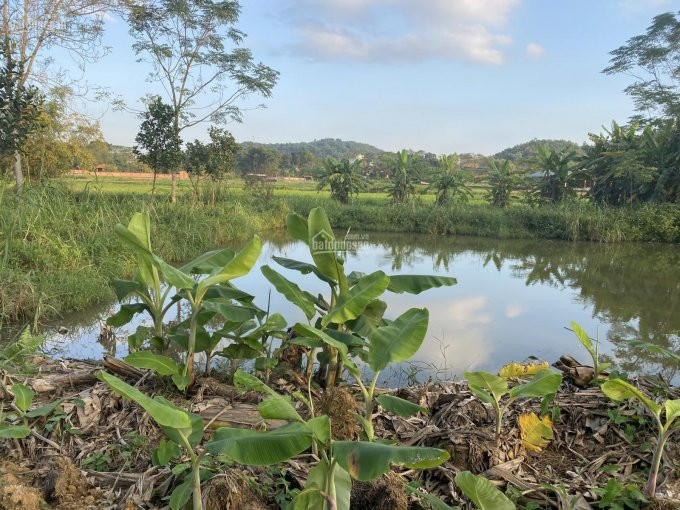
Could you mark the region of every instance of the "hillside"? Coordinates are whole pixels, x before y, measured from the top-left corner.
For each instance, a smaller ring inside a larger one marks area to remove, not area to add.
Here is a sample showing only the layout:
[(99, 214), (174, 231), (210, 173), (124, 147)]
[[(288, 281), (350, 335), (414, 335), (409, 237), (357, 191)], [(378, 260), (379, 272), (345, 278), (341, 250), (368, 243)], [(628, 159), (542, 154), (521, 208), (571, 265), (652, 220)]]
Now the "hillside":
[(493, 155), (494, 159), (507, 159), (515, 162), (519, 162), (523, 160), (532, 159), (536, 157), (539, 146), (544, 145), (553, 150), (558, 150), (568, 149), (580, 152), (581, 148), (578, 144), (567, 140), (545, 139), (536, 139), (507, 148)]
[(384, 152), (380, 149), (368, 144), (352, 141), (346, 141), (338, 139), (328, 138), (317, 140), (310, 142), (280, 143), (270, 143), (242, 142), (242, 147), (257, 146), (264, 147), (273, 149), (283, 154), (292, 154), (302, 152), (306, 150), (311, 152), (317, 157), (323, 159), (329, 156), (336, 158), (340, 158), (348, 156), (354, 156), (358, 154), (378, 154)]

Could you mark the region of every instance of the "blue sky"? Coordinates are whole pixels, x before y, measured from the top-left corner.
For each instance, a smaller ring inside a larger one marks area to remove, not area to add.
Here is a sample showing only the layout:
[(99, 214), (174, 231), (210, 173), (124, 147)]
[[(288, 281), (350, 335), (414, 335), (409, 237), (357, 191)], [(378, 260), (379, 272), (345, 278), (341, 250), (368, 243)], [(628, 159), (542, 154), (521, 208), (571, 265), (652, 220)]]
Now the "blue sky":
[[(239, 141), (291, 142), (330, 137), (367, 142), (387, 150), (406, 148), (436, 152), (477, 152), (488, 154), (533, 138), (563, 138), (580, 142), (612, 120), (625, 121), (632, 112), (632, 102), (621, 90), (630, 82), (626, 76), (605, 76), (600, 72), (608, 63), (608, 52), (646, 29), (652, 17), (660, 12), (680, 10), (679, 0), (244, 0), (239, 28), (248, 34), (245, 45), (253, 50), (255, 57), (280, 72), (280, 80), (264, 109), (247, 112), (243, 123), (228, 126)], [(109, 87), (134, 107), (145, 93), (157, 91), (156, 85), (146, 82), (148, 67), (136, 61), (124, 21), (114, 19), (107, 22), (104, 43), (112, 49), (107, 56), (84, 70), (88, 82)], [(112, 111), (102, 104), (89, 104), (88, 111), (100, 117), (104, 137), (113, 143), (132, 145), (140, 120), (132, 114)], [(184, 134), (184, 138), (202, 138), (207, 125)], [(263, 100), (253, 97), (247, 104), (259, 104)]]

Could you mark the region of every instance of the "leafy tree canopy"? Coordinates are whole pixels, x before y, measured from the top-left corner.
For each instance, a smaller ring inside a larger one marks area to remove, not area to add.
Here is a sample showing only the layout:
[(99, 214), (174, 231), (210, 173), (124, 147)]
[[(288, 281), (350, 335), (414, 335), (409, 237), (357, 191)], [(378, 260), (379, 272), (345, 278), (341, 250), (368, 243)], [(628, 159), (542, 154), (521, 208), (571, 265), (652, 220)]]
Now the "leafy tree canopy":
[(580, 155), (581, 149), (579, 145), (573, 142), (567, 140), (549, 139), (533, 139), (533, 140), (519, 144), (501, 151), (493, 155), (492, 159), (501, 160), (508, 160), (516, 164), (526, 164), (531, 160), (535, 160), (539, 155), (539, 147), (544, 147), (552, 151), (561, 152), (567, 150), (573, 151)]
[(238, 1), (224, 0), (147, 0), (128, 3), (128, 20), (131, 35), (136, 40), (132, 48), (154, 67), (149, 79), (162, 83), (166, 93), (166, 102), (173, 108), (175, 128), (179, 131), (205, 121), (221, 124), (231, 120), (240, 121), (242, 116), (241, 101), (253, 93), (269, 98), (278, 78), (278, 72), (261, 63), (255, 61), (249, 49), (241, 47), (246, 35), (236, 27), (241, 9)]
[(659, 118), (677, 118), (680, 114), (680, 20), (674, 13), (668, 12), (659, 15), (654, 18), (644, 34), (632, 37), (625, 44), (610, 52), (611, 58), (609, 65), (602, 72), (606, 74), (625, 74), (634, 78), (634, 82), (624, 89), (633, 99), (638, 113), (633, 120), (645, 123), (652, 123)]
[(174, 114), (174, 108), (167, 104), (159, 97), (155, 97), (149, 102), (147, 111), (142, 115), (143, 121), (135, 140), (137, 144), (133, 150), (142, 162), (151, 167), (154, 173), (163, 172), (168, 172), (176, 170), (182, 161), (181, 140), (179, 133), (173, 122)]
[(309, 142), (285, 143), (274, 143), (266, 144), (250, 142), (244, 142), (242, 145), (247, 148), (253, 146), (263, 147), (274, 150), (283, 154), (293, 154), (308, 151), (321, 160), (330, 157), (337, 159), (346, 158), (351, 159), (360, 154), (366, 155), (373, 154), (379, 154), (384, 151), (371, 145), (363, 143), (329, 138), (324, 139), (316, 140)]

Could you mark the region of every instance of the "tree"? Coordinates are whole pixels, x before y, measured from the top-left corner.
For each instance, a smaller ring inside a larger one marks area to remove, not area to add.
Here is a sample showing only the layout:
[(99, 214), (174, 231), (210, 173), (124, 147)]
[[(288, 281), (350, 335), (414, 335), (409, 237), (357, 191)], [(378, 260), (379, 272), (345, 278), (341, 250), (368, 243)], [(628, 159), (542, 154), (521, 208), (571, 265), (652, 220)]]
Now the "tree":
[(280, 168), (281, 154), (273, 149), (257, 146), (249, 146), (247, 149), (239, 154), (238, 162), (239, 170), (244, 177), (250, 174), (269, 176), (274, 176), (278, 175)]
[(2, 40), (10, 44), (15, 60), (23, 63), (19, 79), (22, 86), (32, 82), (40, 84), (45, 87), (57, 85), (62, 86), (73, 86), (77, 80), (73, 80), (69, 83), (63, 82), (69, 77), (61, 70), (54, 69), (54, 55), (49, 52), (55, 49), (64, 50), (80, 66), (95, 60), (103, 54), (98, 50), (103, 28), (104, 16), (108, 10), (116, 5), (116, 1), (102, 0), (2, 0)]
[(135, 140), (137, 144), (133, 149), (139, 160), (148, 165), (153, 171), (154, 176), (153, 180), (152, 195), (155, 191), (157, 173), (164, 170), (174, 172), (179, 166), (182, 160), (181, 139), (178, 131), (173, 121), (174, 113), (172, 106), (165, 104), (160, 97), (154, 97), (149, 103), (146, 112), (142, 115), (143, 121)]
[(317, 163), (317, 159), (313, 152), (307, 149), (303, 149), (303, 150), (291, 153), (291, 163), (295, 172), (298, 173), (304, 173), (310, 171)]
[(458, 165), (458, 158), (456, 154), (447, 155), (442, 154), (440, 158), (440, 169), (433, 183), (428, 188), (435, 187), (436, 191), (436, 204), (441, 205), (454, 201), (467, 202), (472, 196), (472, 191), (466, 183), (470, 181), (471, 177), (468, 173), (455, 169)]
[(209, 132), (210, 140), (207, 144), (197, 140), (187, 143), (185, 154), (185, 166), (190, 176), (195, 175), (196, 183), (195, 190), (202, 176), (210, 178), (211, 182), (211, 197), (210, 204), (214, 206), (217, 183), (223, 179), (225, 175), (233, 171), (236, 161), (236, 155), (239, 149), (239, 145), (228, 131), (214, 127), (210, 127)]
[[(606, 130), (606, 134), (590, 135), (592, 145), (587, 146), (583, 166), (592, 182), (590, 193), (595, 201), (610, 205), (631, 205), (663, 197), (668, 200), (678, 199), (673, 192), (673, 187), (678, 185), (677, 157), (677, 134), (667, 133), (662, 134), (657, 128), (649, 126), (640, 134), (636, 122), (624, 128), (613, 121), (611, 130)], [(664, 178), (659, 180), (661, 174)]]
[(656, 202), (680, 202), (680, 121), (676, 119), (669, 119), (659, 123), (655, 128), (648, 127), (643, 131), (644, 147), (648, 162), (656, 168), (654, 187), (650, 199)]
[(538, 157), (532, 162), (537, 169), (542, 173), (537, 185), (537, 192), (543, 200), (551, 202), (558, 202), (568, 197), (575, 196), (575, 188), (579, 182), (582, 182), (582, 173), (576, 162), (576, 155), (575, 151), (566, 149), (559, 151), (551, 150), (544, 146), (538, 146)]
[(409, 152), (405, 149), (397, 153), (392, 181), (386, 190), (394, 203), (407, 203), (415, 192), (412, 175), (409, 171)]
[[(7, 68), (14, 62), (19, 64), (13, 70), (18, 89), (25, 89), (33, 84), (38, 84), (44, 89), (56, 87), (74, 89), (79, 80), (70, 80), (67, 73), (60, 69), (54, 69), (54, 55), (49, 52), (58, 49), (63, 50), (81, 67), (87, 62), (94, 61), (103, 54), (98, 49), (102, 31), (104, 14), (115, 2), (96, 0), (2, 0), (2, 17), (3, 65)], [(15, 177), (17, 184), (17, 191), (20, 192), (23, 185), (23, 177), (21, 165), (21, 153), (17, 150), (14, 155), (15, 161)]]
[(323, 161), (323, 173), (317, 186), (317, 190), (321, 190), (327, 186), (330, 187), (331, 197), (344, 204), (348, 203), (352, 195), (358, 194), (365, 186), (365, 181), (360, 172), (360, 160), (355, 160), (351, 162), (347, 159), (338, 161), (330, 157)]
[(75, 168), (92, 169), (97, 161), (90, 149), (91, 144), (104, 144), (98, 123), (80, 114), (70, 111), (67, 98), (58, 94), (52, 94), (51, 98), (44, 103), (39, 119), (40, 126), (29, 135), (24, 144), (24, 155), (22, 159), (25, 163), (26, 175), (32, 175), (39, 180), (44, 178), (56, 176)]
[(628, 74), (636, 80), (625, 88), (625, 92), (633, 98), (636, 110), (641, 113), (634, 117), (635, 121), (646, 123), (654, 122), (656, 118), (677, 118), (680, 114), (680, 20), (672, 12), (667, 12), (654, 17), (645, 34), (632, 37), (625, 44), (610, 52), (611, 58), (609, 65), (602, 72), (606, 74)]
[[(278, 77), (277, 72), (261, 63), (255, 63), (250, 50), (240, 47), (246, 35), (235, 27), (240, 14), (240, 4), (235, 0), (150, 0), (129, 4), (128, 20), (131, 34), (135, 40), (133, 48), (137, 54), (143, 55), (154, 66), (149, 80), (160, 82), (166, 93), (168, 102), (172, 109), (172, 121), (177, 134), (187, 128), (207, 121), (217, 124), (222, 124), (230, 120), (241, 122), (243, 111), (238, 102), (247, 96), (254, 93), (269, 97)], [(173, 197), (175, 192), (175, 175), (173, 171)], [(230, 90), (227, 86), (227, 81), (234, 85)], [(227, 48), (231, 43), (235, 48)]]
[(565, 151), (573, 151), (580, 155), (580, 146), (572, 141), (557, 139), (533, 139), (533, 140), (516, 145), (505, 149), (493, 155), (491, 159), (500, 160), (509, 160), (518, 167), (528, 166), (527, 164), (538, 157), (538, 149), (542, 146), (556, 152)]
[(29, 85), (22, 79), (25, 63), (15, 61), (10, 48), (10, 41), (6, 38), (4, 44), (4, 64), (0, 70), (0, 153), (14, 156), (14, 171), (17, 197), (21, 195), (23, 188), (24, 178), (22, 166), (22, 151), (27, 138), (39, 125), (38, 120), (44, 100), (42, 95), (36, 87)]
[(489, 186), (490, 186), (487, 198), (491, 204), (497, 207), (504, 208), (510, 204), (511, 195), (513, 191), (517, 189), (522, 179), (521, 174), (515, 171), (513, 163), (509, 160), (490, 160)]

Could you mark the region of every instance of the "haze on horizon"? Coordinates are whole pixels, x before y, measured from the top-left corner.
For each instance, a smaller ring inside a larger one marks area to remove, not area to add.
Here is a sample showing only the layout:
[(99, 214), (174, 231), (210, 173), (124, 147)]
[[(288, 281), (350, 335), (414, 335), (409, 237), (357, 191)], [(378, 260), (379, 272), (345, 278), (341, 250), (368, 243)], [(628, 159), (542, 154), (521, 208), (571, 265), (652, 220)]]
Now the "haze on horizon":
[[(625, 123), (633, 110), (632, 100), (622, 92), (630, 80), (624, 76), (606, 76), (600, 72), (609, 61), (608, 53), (632, 36), (643, 32), (653, 17), (662, 12), (680, 10), (680, 0), (603, 0), (595, 3), (582, 0), (560, 3), (533, 0), (431, 0), (425, 3), (412, 0), (253, 0), (243, 3), (239, 28), (249, 35), (242, 46), (252, 49), (255, 57), (281, 73), (271, 99), (251, 98), (244, 106), (263, 103), (267, 108), (245, 111), (243, 124), (232, 123), (227, 126), (239, 141), (272, 142), (294, 142), (336, 137), (371, 144), (388, 151), (407, 148), (438, 153), (471, 152), (489, 154), (534, 138), (561, 138), (583, 143), (589, 132), (599, 132), (613, 120)], [(158, 86), (145, 80), (149, 67), (136, 61), (125, 23), (117, 18), (108, 19), (103, 43), (111, 49), (107, 56), (85, 68), (83, 79), (89, 83), (107, 87), (132, 107), (140, 108), (140, 97), (159, 92)], [(140, 121), (133, 113), (116, 111), (102, 103), (87, 103), (88, 112), (100, 119), (104, 137), (111, 143), (132, 146)], [(183, 139), (204, 138), (208, 124), (184, 132)]]

